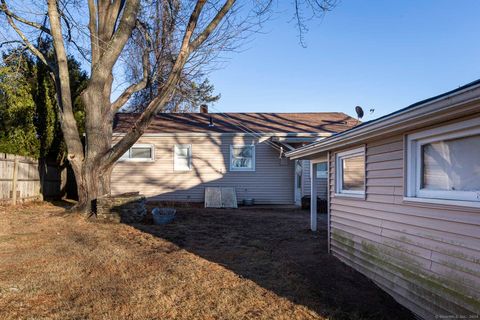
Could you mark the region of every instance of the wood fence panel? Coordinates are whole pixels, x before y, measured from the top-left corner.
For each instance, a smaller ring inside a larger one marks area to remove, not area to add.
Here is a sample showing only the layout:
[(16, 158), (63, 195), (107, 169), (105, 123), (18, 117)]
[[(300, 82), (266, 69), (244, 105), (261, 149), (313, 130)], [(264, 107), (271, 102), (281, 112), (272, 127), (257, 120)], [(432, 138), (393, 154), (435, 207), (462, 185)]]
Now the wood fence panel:
[[(0, 202), (15, 203), (41, 199), (44, 197), (55, 197), (60, 195), (61, 177), (61, 172), (57, 166), (47, 165), (41, 168), (37, 159), (9, 154), (0, 153)], [(16, 194), (13, 193), (13, 188), (16, 188)], [(42, 174), (43, 176), (43, 187), (42, 184)], [(41, 174), (42, 169), (45, 173)], [(15, 170), (15, 163), (17, 166)]]

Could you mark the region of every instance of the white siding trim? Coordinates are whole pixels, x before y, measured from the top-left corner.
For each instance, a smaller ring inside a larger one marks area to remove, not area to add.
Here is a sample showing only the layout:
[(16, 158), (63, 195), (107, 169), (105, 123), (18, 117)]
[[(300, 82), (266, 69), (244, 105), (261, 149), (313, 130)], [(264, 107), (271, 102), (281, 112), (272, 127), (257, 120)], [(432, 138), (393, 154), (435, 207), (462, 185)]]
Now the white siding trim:
[(471, 207), (480, 208), (480, 202), (466, 201), (461, 201), (442, 199), (427, 198), (413, 197), (405, 197), (404, 196), (403, 201), (408, 202), (414, 202), (425, 203), (436, 204), (449, 205), (456, 206)]

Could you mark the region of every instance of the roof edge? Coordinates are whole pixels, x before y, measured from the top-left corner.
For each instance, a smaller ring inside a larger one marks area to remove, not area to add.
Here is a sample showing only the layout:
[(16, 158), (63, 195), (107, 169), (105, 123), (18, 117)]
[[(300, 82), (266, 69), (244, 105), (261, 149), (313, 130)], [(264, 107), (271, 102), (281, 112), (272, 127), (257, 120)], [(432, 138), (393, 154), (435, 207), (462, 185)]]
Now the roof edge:
[[(183, 136), (195, 136), (199, 137), (212, 136), (243, 136), (266, 137), (311, 137), (326, 138), (332, 136), (332, 133), (322, 132), (258, 132), (170, 132), (166, 132), (162, 133), (146, 133), (142, 134), (142, 137), (160, 137)], [(126, 135), (126, 132), (113, 132), (113, 136), (116, 136), (120, 137)]]
[[(357, 126), (340, 133), (331, 136), (325, 139), (286, 153), (285, 155), (292, 159), (296, 159), (317, 153), (327, 151), (333, 148), (344, 141), (350, 139), (350, 143), (356, 142), (360, 142), (376, 134), (382, 130), (410, 121), (456, 107), (480, 100), (480, 78), (460, 87), (430, 98), (419, 101), (404, 108), (371, 121), (363, 123)], [(467, 94), (472, 91), (479, 91), (471, 97), (467, 97), (463, 101), (459, 98)], [(456, 98), (459, 100), (451, 104), (447, 104), (443, 106), (438, 105), (447, 100), (452, 100)], [(354, 139), (357, 134), (358, 138)]]

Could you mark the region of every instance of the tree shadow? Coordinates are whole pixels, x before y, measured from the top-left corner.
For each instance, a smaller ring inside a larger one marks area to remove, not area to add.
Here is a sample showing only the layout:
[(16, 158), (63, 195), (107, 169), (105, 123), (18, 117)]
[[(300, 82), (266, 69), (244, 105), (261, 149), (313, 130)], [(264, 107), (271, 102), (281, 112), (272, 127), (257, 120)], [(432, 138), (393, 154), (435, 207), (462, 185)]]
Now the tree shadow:
[[(409, 319), (413, 316), (368, 279), (327, 253), (327, 233), (325, 216), (320, 216), (318, 233), (309, 231), (309, 213), (291, 209), (260, 210), (255, 208), (251, 210), (191, 209), (178, 208), (176, 222), (161, 226), (142, 224), (131, 224), (136, 228), (169, 241), (190, 252), (214, 263), (220, 264), (240, 276), (253, 281), (262, 287), (331, 319)], [(152, 201), (169, 201), (175, 205), (179, 202), (203, 203), (205, 186), (235, 187), (239, 203), (246, 198), (255, 198), (259, 203), (270, 204), (269, 199), (290, 205), (294, 203), (294, 161), (281, 162), (279, 151), (267, 142), (264, 137), (246, 134), (204, 135), (173, 134), (165, 136), (142, 137), (139, 142), (155, 144), (155, 162), (129, 162), (117, 163), (112, 175), (112, 194), (138, 191)], [(248, 145), (256, 144), (256, 158), (255, 171), (234, 172), (230, 170), (230, 144)], [(173, 148), (175, 144), (192, 144), (192, 167), (190, 171), (180, 172), (174, 170)], [(272, 132), (278, 128), (275, 124), (285, 125), (286, 120), (279, 117), (270, 120)], [(257, 120), (246, 117), (237, 120), (253, 126)], [(226, 123), (214, 122), (219, 126), (233, 125), (229, 119)], [(308, 127), (305, 131), (316, 132), (320, 128)], [(341, 117), (335, 125), (345, 125)], [(290, 126), (298, 132), (299, 123)], [(208, 125), (205, 120), (197, 126)]]
[[(254, 198), (256, 203), (271, 204), (294, 204), (294, 161), (281, 161), (279, 148), (275, 148), (272, 144), (257, 137), (249, 135), (223, 135), (189, 136), (175, 135), (167, 137), (142, 138), (140, 143), (150, 143), (155, 145), (155, 162), (118, 162), (113, 170), (111, 181), (113, 195), (128, 192), (138, 191), (153, 200), (162, 201), (185, 202), (203, 202), (205, 187), (235, 187), (238, 201), (248, 198)], [(250, 145), (255, 144), (255, 171), (231, 171), (230, 166), (230, 145)], [(174, 145), (191, 145), (192, 149), (191, 169), (187, 171), (174, 171)]]
[(309, 223), (309, 214), (305, 211), (289, 209), (244, 209), (234, 210), (210, 209), (178, 209), (176, 220), (172, 223), (160, 226), (143, 224), (132, 224), (138, 229), (174, 243), (181, 248), (210, 261), (221, 265), (242, 277), (253, 281), (259, 285), (295, 303), (303, 305), (323, 316), (333, 319), (413, 319), (412, 314), (396, 302), (367, 278), (338, 260), (327, 252), (327, 238), (326, 215), (319, 215), (319, 232), (311, 232), (307, 227)]

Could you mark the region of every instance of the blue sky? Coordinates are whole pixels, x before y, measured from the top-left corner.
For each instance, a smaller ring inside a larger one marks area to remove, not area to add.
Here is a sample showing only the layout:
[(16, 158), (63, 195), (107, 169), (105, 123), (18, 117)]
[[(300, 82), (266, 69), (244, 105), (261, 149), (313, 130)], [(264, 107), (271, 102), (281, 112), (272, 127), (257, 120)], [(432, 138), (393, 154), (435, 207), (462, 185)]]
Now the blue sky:
[[(306, 112), (339, 111), (354, 115), (354, 106), (359, 105), (368, 110), (374, 107), (375, 113), (364, 118), (368, 120), (387, 114), (417, 101), (458, 87), (480, 77), (480, 0), (385, 1), (377, 0), (342, 0), (336, 8), (322, 19), (310, 23), (309, 31), (306, 36), (307, 48), (300, 47), (296, 27), (290, 22), (291, 12), (278, 14), (274, 20), (267, 23), (262, 34), (256, 35), (243, 52), (227, 54), (228, 60), (223, 69), (215, 71), (208, 76), (222, 97), (213, 107), (223, 112)], [(284, 1), (285, 8), (291, 1)]]

